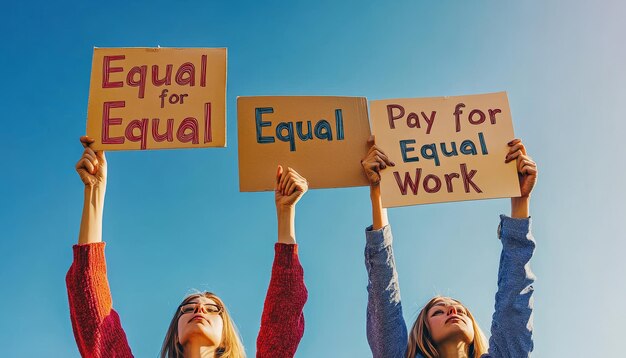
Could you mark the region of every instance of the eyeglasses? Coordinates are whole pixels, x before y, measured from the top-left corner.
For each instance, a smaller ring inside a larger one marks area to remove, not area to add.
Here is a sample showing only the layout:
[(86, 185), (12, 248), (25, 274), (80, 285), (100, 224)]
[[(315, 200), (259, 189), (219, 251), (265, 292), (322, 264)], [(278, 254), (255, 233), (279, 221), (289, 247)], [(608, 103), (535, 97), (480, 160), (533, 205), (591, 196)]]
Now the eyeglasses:
[(186, 303), (179, 306), (180, 311), (182, 314), (193, 313), (198, 309), (198, 306), (201, 306), (204, 311), (211, 314), (221, 314), (223, 311), (222, 307), (216, 304), (210, 303), (198, 303), (192, 302), (190, 303)]

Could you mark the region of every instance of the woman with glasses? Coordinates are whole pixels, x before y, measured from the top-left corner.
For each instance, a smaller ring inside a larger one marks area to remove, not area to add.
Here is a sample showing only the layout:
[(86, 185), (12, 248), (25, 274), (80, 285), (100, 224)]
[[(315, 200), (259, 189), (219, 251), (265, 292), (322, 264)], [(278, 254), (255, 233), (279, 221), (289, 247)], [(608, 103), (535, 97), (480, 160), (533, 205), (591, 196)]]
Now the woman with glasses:
[(519, 138), (509, 142), (509, 152), (504, 160), (516, 162), (521, 192), (521, 198), (511, 198), (511, 217), (502, 215), (498, 233), (503, 246), (498, 275), (498, 288), (491, 330), (491, 337), (488, 342), (470, 311), (460, 302), (452, 298), (438, 296), (431, 299), (421, 311), (408, 334), (402, 312), (399, 286), (392, 246), (392, 236), (386, 210), (382, 207), (379, 184), (381, 170), (394, 165), (380, 148), (375, 145), (372, 138), (369, 153), (362, 161), (363, 169), (370, 182), (370, 194), (372, 203), (373, 225), (366, 229), (365, 261), (368, 274), (367, 336), (373, 357), (377, 358), (492, 357), (527, 357), (533, 349), (532, 332), (532, 300), (534, 276), (528, 264), (535, 248), (535, 242), (530, 231), (529, 203), (532, 190), (536, 182), (538, 171), (535, 163), (526, 153), (526, 149)]
[[(104, 152), (92, 150), (89, 146), (94, 140), (83, 136), (80, 141), (85, 149), (75, 168), (84, 184), (84, 204), (79, 234), (78, 244), (73, 247), (74, 259), (66, 277), (72, 326), (79, 350), (83, 357), (133, 357), (118, 315), (112, 308), (112, 300), (107, 277), (104, 250), (105, 244), (102, 240), (102, 220), (107, 174), (107, 165)], [(278, 220), (278, 242), (275, 246), (275, 255), (270, 282), (264, 307), (260, 331), (257, 342), (257, 357), (293, 357), (304, 332), (304, 322), (302, 310), (307, 298), (307, 293), (303, 278), (303, 271), (298, 259), (294, 222), (296, 204), (308, 188), (307, 181), (291, 169), (284, 171), (280, 166), (277, 175), (275, 197)], [(212, 357), (229, 358), (242, 358), (246, 355), (235, 325), (221, 299), (213, 293), (206, 292), (188, 295), (176, 309), (166, 334), (160, 356), (166, 358)]]

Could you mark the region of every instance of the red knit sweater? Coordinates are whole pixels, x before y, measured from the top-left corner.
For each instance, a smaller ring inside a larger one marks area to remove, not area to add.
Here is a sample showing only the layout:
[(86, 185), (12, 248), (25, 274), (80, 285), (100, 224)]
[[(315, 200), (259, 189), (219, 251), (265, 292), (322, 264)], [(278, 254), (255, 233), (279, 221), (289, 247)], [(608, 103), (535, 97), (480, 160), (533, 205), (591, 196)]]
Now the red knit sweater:
[[(118, 358), (133, 357), (118, 315), (112, 308), (112, 301), (107, 277), (104, 251), (105, 242), (73, 246), (74, 260), (66, 276), (71, 320), (75, 337), (81, 356), (100, 358)], [(277, 244), (275, 246), (275, 257), (272, 270), (272, 275), (265, 302), (259, 335), (257, 341), (257, 357), (289, 358), (293, 357), (304, 332), (304, 319), (302, 311), (307, 298), (307, 292), (303, 278), (303, 270), (298, 259), (297, 245)]]

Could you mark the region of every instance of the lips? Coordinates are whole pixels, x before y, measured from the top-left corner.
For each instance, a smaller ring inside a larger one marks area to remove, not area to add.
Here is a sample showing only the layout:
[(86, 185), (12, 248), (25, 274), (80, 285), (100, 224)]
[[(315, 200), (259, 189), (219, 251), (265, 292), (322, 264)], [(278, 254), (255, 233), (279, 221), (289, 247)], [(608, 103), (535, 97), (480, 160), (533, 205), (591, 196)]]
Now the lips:
[(454, 316), (449, 317), (445, 322), (445, 324), (449, 323), (451, 320), (455, 319), (459, 321), (464, 322), (462, 318), (459, 316), (454, 315)]
[(187, 322), (189, 323), (195, 320), (203, 320), (208, 322), (208, 320), (202, 316), (200, 315), (195, 315)]

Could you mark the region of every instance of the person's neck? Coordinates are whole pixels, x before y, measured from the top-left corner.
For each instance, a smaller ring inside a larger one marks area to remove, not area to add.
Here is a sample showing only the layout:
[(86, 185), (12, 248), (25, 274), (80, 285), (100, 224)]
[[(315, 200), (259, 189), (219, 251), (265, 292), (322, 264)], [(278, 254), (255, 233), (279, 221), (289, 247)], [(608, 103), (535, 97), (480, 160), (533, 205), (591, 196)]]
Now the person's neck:
[(442, 344), (438, 347), (438, 351), (441, 358), (469, 358), (469, 346), (465, 342), (461, 341), (451, 341)]
[(194, 342), (188, 342), (183, 348), (184, 358), (215, 358), (216, 348), (215, 346), (207, 346), (200, 343)]

